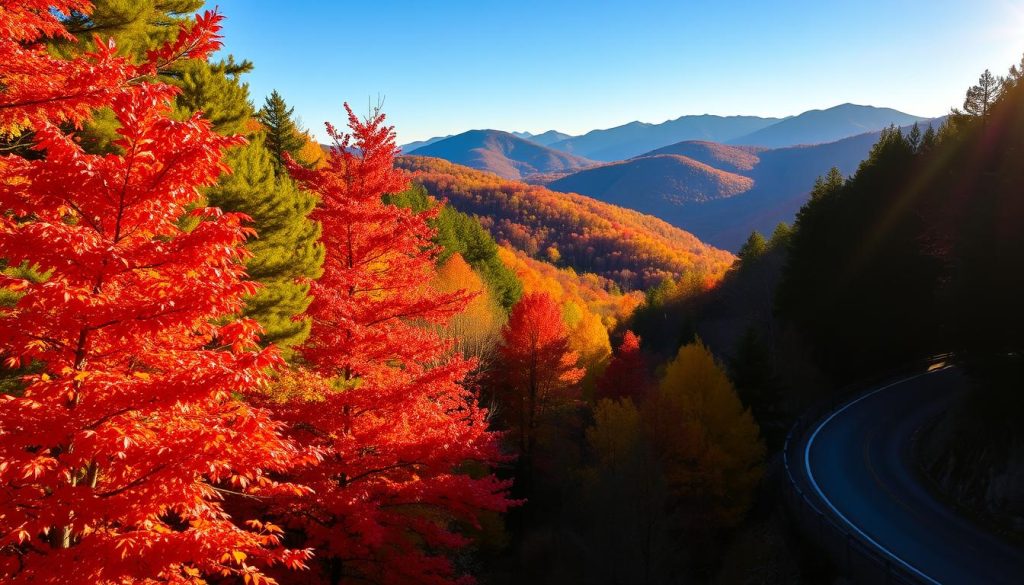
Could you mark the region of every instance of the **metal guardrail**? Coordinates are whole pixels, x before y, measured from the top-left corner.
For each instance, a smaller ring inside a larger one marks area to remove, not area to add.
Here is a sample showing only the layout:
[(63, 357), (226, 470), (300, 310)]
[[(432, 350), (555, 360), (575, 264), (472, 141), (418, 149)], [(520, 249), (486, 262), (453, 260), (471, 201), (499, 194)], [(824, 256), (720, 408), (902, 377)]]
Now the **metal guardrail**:
[(934, 581), (918, 574), (904, 565), (902, 561), (881, 550), (841, 518), (835, 517), (804, 484), (807, 480), (802, 471), (792, 465), (803, 457), (793, 449), (803, 444), (808, 432), (829, 416), (871, 391), (886, 381), (928, 370), (938, 363), (951, 360), (952, 354), (943, 354), (889, 371), (873, 380), (844, 388), (808, 411), (798, 418), (787, 435), (783, 450), (783, 457), (786, 499), (799, 529), (829, 555), (846, 576), (858, 583), (896, 585), (936, 585)]

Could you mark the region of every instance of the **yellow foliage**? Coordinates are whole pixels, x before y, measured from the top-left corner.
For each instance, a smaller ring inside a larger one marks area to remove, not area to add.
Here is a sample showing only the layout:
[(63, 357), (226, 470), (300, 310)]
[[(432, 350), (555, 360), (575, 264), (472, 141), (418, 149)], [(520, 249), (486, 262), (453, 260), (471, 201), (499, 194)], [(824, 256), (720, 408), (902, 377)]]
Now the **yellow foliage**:
[(587, 441), (600, 467), (611, 472), (620, 467), (629, 459), (634, 457), (642, 440), (642, 421), (640, 412), (630, 398), (616, 400), (602, 399), (593, 410), (594, 425), (586, 430)]
[(430, 286), (436, 290), (448, 293), (463, 290), (476, 295), (461, 313), (453, 316), (441, 329), (443, 335), (456, 341), (457, 347), (468, 357), (477, 357), (485, 368), (493, 357), (501, 334), (501, 329), (505, 322), (505, 315), (499, 304), (492, 296), (488, 288), (481, 278), (457, 252), (449, 258), (438, 270)]
[(692, 500), (697, 499), (707, 502), (707, 513), (724, 526), (735, 526), (749, 508), (754, 490), (763, 472), (764, 447), (759, 437), (759, 429), (750, 412), (744, 409), (731, 382), (708, 349), (698, 341), (681, 348), (676, 357), (668, 366), (657, 392), (648, 403), (645, 413), (655, 443), (663, 450), (667, 464), (666, 475), (674, 496)]
[(326, 158), (322, 147), (309, 133), (303, 134), (307, 142), (299, 152), (299, 159), (303, 161), (309, 161), (310, 166), (314, 168), (320, 168), (326, 164)]

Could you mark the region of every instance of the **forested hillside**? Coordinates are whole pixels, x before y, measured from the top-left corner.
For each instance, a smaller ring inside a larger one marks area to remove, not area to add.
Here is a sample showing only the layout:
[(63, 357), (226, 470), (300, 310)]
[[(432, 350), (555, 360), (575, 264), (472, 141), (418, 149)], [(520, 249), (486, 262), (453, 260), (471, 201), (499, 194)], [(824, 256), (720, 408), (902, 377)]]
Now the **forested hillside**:
[(677, 278), (691, 272), (698, 273), (710, 285), (722, 275), (732, 261), (732, 255), (702, 243), (697, 238), (654, 217), (578, 195), (555, 193), (544, 188), (508, 180), (441, 160), (422, 157), (401, 157), (396, 164), (413, 173), (413, 178), (435, 196), (446, 198), (455, 209), (478, 216), (499, 242), (505, 242), (535, 258), (547, 259), (559, 265), (572, 267), (580, 272), (591, 272), (604, 276), (628, 291), (660, 282), (665, 277)]

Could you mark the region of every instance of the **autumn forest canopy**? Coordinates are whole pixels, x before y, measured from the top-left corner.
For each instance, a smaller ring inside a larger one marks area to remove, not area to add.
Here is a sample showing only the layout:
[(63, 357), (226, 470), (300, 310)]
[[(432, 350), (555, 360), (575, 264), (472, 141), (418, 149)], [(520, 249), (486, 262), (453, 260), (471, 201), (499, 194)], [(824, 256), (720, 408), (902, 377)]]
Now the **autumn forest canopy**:
[[(338, 99), (340, 121), (325, 125), (332, 144), (322, 147), (281, 91), (253, 96), (245, 80), (255, 64), (222, 54), (224, 15), (198, 0), (0, 0), (0, 581), (14, 583), (297, 583), (458, 584), (477, 583), (824, 583), (841, 573), (795, 528), (780, 494), (780, 462), (787, 432), (803, 413), (853, 383), (936, 354), (957, 354), (972, 381), (960, 414), (925, 467), (958, 504), (1010, 533), (1021, 530), (1020, 494), (993, 495), (984, 483), (1018, 479), (1024, 338), (1024, 59), (1002, 77), (986, 71), (947, 118), (881, 130), (834, 147), (785, 150), (685, 141), (624, 161), (601, 162), (554, 149), (584, 139), (567, 135), (498, 137), (503, 152), (477, 150), (453, 163), (452, 142), (434, 147), (438, 157), (402, 150), (380, 104), (360, 114)], [(660, 206), (660, 184), (694, 196), (670, 201), (669, 219), (754, 189), (748, 219), (790, 214), (769, 233), (753, 232), (735, 255), (629, 203), (642, 190)], [(584, 177), (597, 191), (615, 193), (613, 200), (554, 190)], [(700, 174), (701, 187), (661, 173), (654, 161)], [(781, 181), (795, 166), (820, 178), (800, 187)], [(639, 147), (638, 143), (593, 146), (604, 153)], [(744, 119), (741, 136), (769, 127)], [(785, 184), (787, 204), (764, 198)], [(706, 197), (726, 179), (739, 187)], [(837, 168), (855, 158), (860, 166), (846, 175)], [(799, 191), (799, 213), (786, 212)]]

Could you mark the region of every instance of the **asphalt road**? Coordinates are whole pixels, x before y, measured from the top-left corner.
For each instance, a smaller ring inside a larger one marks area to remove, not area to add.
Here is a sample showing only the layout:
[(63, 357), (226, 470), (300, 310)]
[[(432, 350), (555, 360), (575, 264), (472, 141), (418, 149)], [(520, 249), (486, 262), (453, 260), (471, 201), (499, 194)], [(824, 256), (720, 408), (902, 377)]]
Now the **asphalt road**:
[(916, 575), (922, 583), (947, 585), (1024, 584), (1024, 551), (955, 512), (934, 496), (920, 481), (912, 452), (914, 433), (941, 411), (949, 407), (965, 384), (961, 371), (951, 367), (908, 378), (874, 390), (811, 427), (800, 449), (802, 469), (810, 493), (816, 496), (824, 508), (865, 542), (891, 557), (893, 563)]

